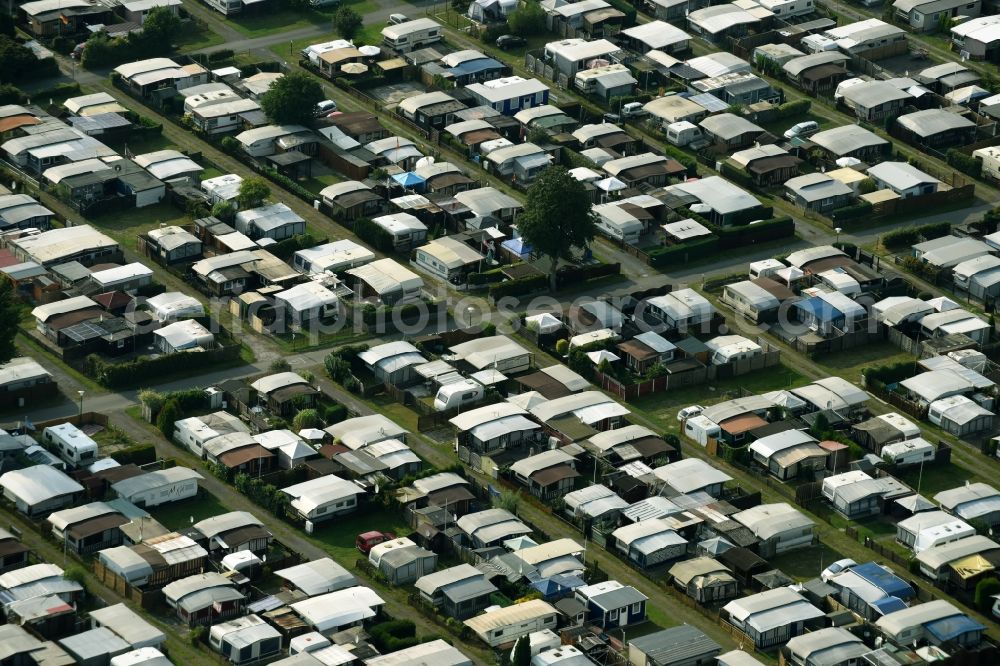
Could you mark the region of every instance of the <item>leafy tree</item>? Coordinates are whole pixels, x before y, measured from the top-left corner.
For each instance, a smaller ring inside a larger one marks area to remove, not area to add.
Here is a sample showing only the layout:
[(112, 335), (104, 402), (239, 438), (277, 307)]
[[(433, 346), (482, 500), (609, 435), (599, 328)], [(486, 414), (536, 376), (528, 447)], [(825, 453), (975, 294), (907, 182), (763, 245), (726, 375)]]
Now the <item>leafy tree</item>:
[(34, 75), (37, 58), (32, 51), (9, 36), (0, 35), (0, 70), (8, 81), (13, 81), (29, 79)]
[(278, 358), (269, 364), (268, 371), (273, 374), (290, 371), (291, 369), (290, 363), (284, 358)]
[(0, 86), (0, 104), (14, 104), (21, 103), (26, 99), (23, 93), (18, 88), (11, 84), (7, 83), (2, 83)]
[(297, 432), (307, 428), (316, 428), (320, 426), (321, 422), (318, 413), (315, 409), (303, 409), (297, 413), (292, 422), (293, 430)]
[(877, 185), (872, 178), (864, 178), (859, 184), (859, 190), (861, 194), (866, 194), (874, 192), (878, 189)]
[(563, 338), (557, 341), (555, 345), (555, 352), (561, 356), (565, 356), (569, 348), (569, 342), (567, 339)]
[(556, 270), (559, 259), (569, 257), (572, 249), (585, 244), (595, 236), (597, 219), (591, 208), (591, 203), (583, 184), (571, 176), (563, 166), (553, 166), (546, 169), (528, 190), (526, 203), (518, 225), (522, 234), (535, 250), (549, 258), (551, 262), (549, 277), (552, 291), (556, 289)]
[(266, 182), (260, 177), (250, 177), (243, 180), (240, 185), (237, 198), (241, 208), (245, 209), (260, 206), (270, 195), (270, 189)]
[(516, 643), (511, 656), (511, 662), (512, 666), (530, 666), (532, 657), (531, 652), (530, 639), (526, 636), (522, 636)]
[(169, 49), (172, 39), (180, 32), (181, 24), (179, 17), (165, 7), (153, 7), (147, 14), (143, 22), (141, 40), (147, 48), (155, 49), (160, 52)]
[(4, 12), (3, 14), (0, 14), (0, 35), (11, 37), (15, 37), (15, 26), (13, 16)]
[(317, 104), (325, 98), (320, 82), (306, 72), (293, 72), (283, 76), (275, 81), (260, 99), (261, 108), (273, 122), (279, 124), (302, 124), (312, 118)]
[(157, 418), (157, 427), (160, 431), (168, 440), (172, 440), (175, 422), (183, 417), (183, 415), (177, 399), (171, 399), (166, 402), (162, 408)]
[(335, 13), (333, 19), (333, 24), (334, 28), (339, 35), (345, 39), (350, 39), (354, 37), (361, 28), (363, 23), (362, 17), (353, 8), (346, 6), (342, 6)]
[(975, 589), (975, 604), (982, 612), (986, 613), (992, 605), (993, 601), (992, 597), (997, 594), (1000, 594), (1000, 580), (993, 578), (987, 578), (978, 582)]
[(524, 37), (542, 34), (546, 29), (546, 15), (539, 3), (530, 0), (508, 15), (507, 22), (511, 33)]
[(517, 516), (517, 514), (521, 499), (521, 493), (517, 490), (502, 490), (500, 495), (494, 498), (493, 503), (495, 507), (505, 510)]
[(214, 204), (211, 210), (211, 215), (223, 222), (230, 223), (235, 219), (236, 210), (231, 203), (225, 201), (221, 201)]
[(18, 331), (18, 325), (21, 316), (20, 307), (15, 288), (8, 277), (2, 276), (0, 280), (0, 363), (5, 363), (16, 355), (15, 338)]
[(535, 127), (528, 131), (527, 138), (528, 141), (536, 144), (547, 143), (549, 139), (548, 133), (542, 127)]

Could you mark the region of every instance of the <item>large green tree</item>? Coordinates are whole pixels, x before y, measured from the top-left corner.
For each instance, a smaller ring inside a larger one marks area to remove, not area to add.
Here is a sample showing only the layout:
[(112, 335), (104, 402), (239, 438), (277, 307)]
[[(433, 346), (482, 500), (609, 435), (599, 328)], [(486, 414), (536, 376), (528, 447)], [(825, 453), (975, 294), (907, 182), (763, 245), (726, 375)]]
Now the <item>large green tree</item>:
[(38, 60), (32, 51), (12, 38), (5, 35), (0, 35), (0, 76), (5, 82), (28, 80), (32, 78)]
[(333, 19), (333, 24), (336, 31), (339, 35), (345, 39), (352, 39), (362, 27), (363, 21), (361, 16), (353, 8), (346, 6), (342, 6), (335, 13)]
[(539, 3), (529, 0), (508, 15), (507, 22), (511, 33), (524, 37), (542, 34), (546, 31), (546, 15)]
[(0, 276), (0, 363), (5, 363), (14, 357), (17, 353), (15, 341), (21, 316), (19, 301), (14, 287), (10, 279), (5, 276)]
[(318, 80), (308, 73), (300, 72), (293, 72), (283, 76), (275, 81), (260, 99), (261, 108), (273, 122), (279, 124), (301, 124), (313, 117), (317, 103), (324, 99), (324, 93)]
[(165, 7), (153, 7), (147, 14), (142, 26), (143, 30), (140, 38), (153, 52), (168, 52), (172, 40), (180, 32), (181, 22), (177, 15)]
[(582, 247), (593, 238), (596, 232), (597, 216), (591, 211), (591, 202), (582, 182), (578, 181), (562, 166), (553, 166), (546, 169), (528, 190), (524, 209), (517, 221), (518, 227), (525, 239), (533, 246), (534, 250), (551, 259), (550, 284), (553, 291), (556, 287), (556, 270), (559, 258), (570, 258), (572, 249)]
[(241, 182), (237, 196), (237, 199), (242, 209), (254, 208), (263, 204), (270, 195), (270, 189), (266, 182), (260, 177), (253, 176), (245, 179)]
[(522, 636), (515, 644), (511, 657), (511, 662), (512, 666), (530, 666), (532, 657), (531, 653), (530, 640), (528, 636)]

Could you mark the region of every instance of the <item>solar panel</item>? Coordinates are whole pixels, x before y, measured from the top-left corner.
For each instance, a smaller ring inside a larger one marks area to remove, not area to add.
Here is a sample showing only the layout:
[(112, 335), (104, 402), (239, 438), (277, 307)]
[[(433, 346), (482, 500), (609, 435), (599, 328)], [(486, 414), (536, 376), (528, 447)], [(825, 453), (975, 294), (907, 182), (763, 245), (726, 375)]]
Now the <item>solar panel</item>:
[(105, 333), (104, 329), (88, 322), (84, 322), (67, 328), (63, 330), (63, 334), (71, 340), (75, 342), (82, 343), (93, 339), (102, 337)]

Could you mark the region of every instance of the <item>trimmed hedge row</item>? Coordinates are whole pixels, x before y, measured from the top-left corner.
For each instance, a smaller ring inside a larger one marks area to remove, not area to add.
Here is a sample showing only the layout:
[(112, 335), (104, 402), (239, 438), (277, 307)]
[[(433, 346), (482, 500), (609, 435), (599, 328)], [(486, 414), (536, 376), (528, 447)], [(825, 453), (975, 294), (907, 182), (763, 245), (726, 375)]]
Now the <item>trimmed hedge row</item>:
[(922, 238), (936, 238), (950, 234), (950, 222), (940, 222), (925, 225), (894, 230), (882, 235), (881, 242), (888, 249), (900, 249), (909, 247), (918, 242)]
[(648, 263), (655, 268), (678, 264), (684, 264), (718, 251), (749, 246), (755, 244), (793, 236), (795, 232), (794, 219), (784, 216), (753, 224), (721, 228), (710, 225), (713, 235), (689, 243), (655, 248), (647, 251)]
[(369, 219), (357, 219), (353, 225), (353, 231), (360, 239), (377, 250), (386, 253), (393, 251), (394, 240), (390, 233)]
[(946, 162), (960, 172), (975, 178), (981, 177), (982, 173), (982, 160), (979, 158), (953, 148), (948, 150), (946, 154)]
[(205, 351), (163, 355), (155, 358), (144, 356), (122, 363), (109, 363), (96, 354), (91, 354), (86, 358), (84, 366), (85, 373), (107, 388), (125, 388), (137, 386), (176, 372), (191, 371), (202, 371), (209, 366), (238, 359), (240, 354), (240, 345), (234, 344), (227, 347)]
[(548, 276), (544, 275), (536, 275), (498, 283), (489, 286), (489, 296), (494, 299), (501, 298), (507, 296), (520, 296), (544, 290), (548, 288)]
[(872, 203), (862, 202), (857, 204), (843, 207), (835, 210), (831, 212), (830, 217), (834, 222), (839, 222), (853, 220), (870, 215), (873, 209)]

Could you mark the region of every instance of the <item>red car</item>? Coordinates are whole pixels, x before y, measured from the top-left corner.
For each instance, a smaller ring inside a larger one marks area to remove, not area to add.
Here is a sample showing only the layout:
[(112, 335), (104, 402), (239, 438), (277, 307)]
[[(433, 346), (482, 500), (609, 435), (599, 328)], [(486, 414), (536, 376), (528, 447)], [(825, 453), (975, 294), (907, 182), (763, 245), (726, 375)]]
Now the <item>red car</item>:
[(356, 538), (356, 547), (363, 554), (367, 555), (373, 547), (379, 544), (396, 538), (394, 534), (388, 532), (370, 531), (358, 535)]

